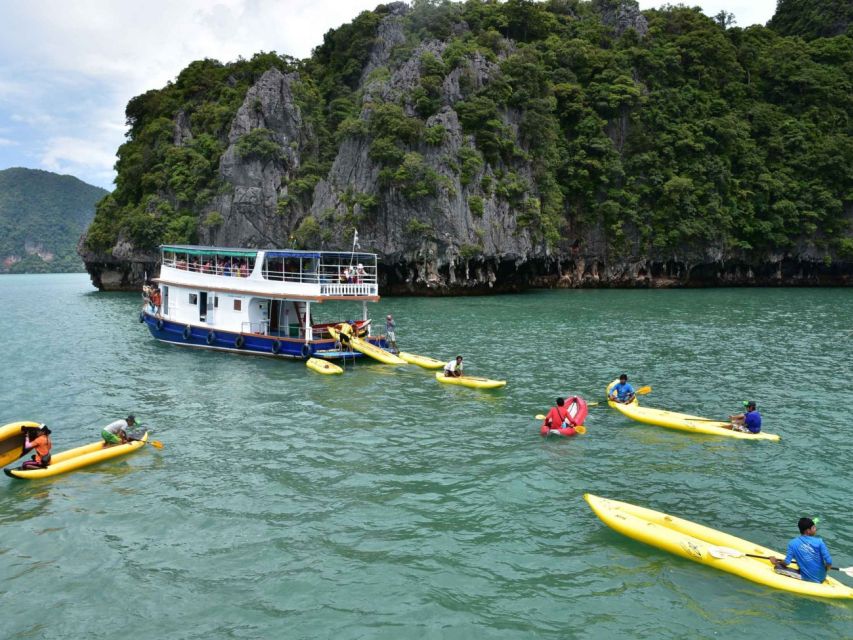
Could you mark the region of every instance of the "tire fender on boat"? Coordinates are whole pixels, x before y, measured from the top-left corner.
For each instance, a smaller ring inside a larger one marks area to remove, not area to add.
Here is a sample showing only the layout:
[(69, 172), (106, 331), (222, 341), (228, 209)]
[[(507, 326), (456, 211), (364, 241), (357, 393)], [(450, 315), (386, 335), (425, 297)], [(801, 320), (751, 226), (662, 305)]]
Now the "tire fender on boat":
[(244, 336), (240, 335), (235, 339), (235, 347), (239, 349), (242, 349), (245, 343), (245, 339)]
[(162, 319), (158, 319), (156, 323), (156, 326), (157, 330), (162, 330), (164, 326), (164, 322)]
[(272, 342), (271, 348), (271, 352), (276, 355), (280, 353), (281, 349), (281, 342), (277, 340), (276, 340)]
[(189, 340), (191, 336), (191, 327), (190, 325), (186, 325), (183, 331), (183, 337), (185, 340)]
[(303, 357), (303, 358), (307, 359), (311, 357), (312, 353), (312, 352), (311, 348), (309, 344), (303, 344), (301, 349), (301, 353)]
[(206, 338), (206, 342), (208, 345), (212, 345), (215, 341), (216, 339), (216, 335), (213, 331), (209, 331)]

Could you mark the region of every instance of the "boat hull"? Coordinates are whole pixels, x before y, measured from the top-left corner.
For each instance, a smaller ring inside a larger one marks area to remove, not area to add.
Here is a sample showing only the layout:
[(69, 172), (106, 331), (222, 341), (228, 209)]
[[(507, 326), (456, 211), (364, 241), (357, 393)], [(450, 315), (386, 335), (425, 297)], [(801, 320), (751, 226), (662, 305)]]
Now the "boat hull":
[(784, 558), (784, 554), (705, 526), (657, 511), (585, 493), (584, 498), (598, 517), (611, 528), (628, 537), (701, 564), (742, 577), (753, 582), (777, 589), (799, 594), (819, 597), (848, 599), (853, 598), (853, 589), (831, 578), (820, 584), (791, 578), (776, 573), (770, 561), (761, 558), (735, 557), (715, 558), (709, 551), (714, 547), (720, 546), (735, 550), (741, 553)]
[(20, 468), (4, 469), (4, 473), (9, 476), (20, 479), (38, 479), (51, 477), (63, 474), (96, 464), (101, 462), (132, 453), (145, 446), (148, 436), (147, 431), (141, 439), (123, 444), (107, 447), (103, 447), (103, 441), (99, 441), (52, 455), (51, 464), (46, 468), (25, 470)]
[[(152, 336), (159, 341), (182, 346), (253, 355), (304, 360), (314, 356), (317, 351), (333, 352), (335, 344), (333, 339), (306, 341), (297, 339), (250, 333), (239, 333), (220, 330), (207, 325), (191, 325), (158, 318), (147, 312), (140, 312), (140, 322), (145, 324)], [(380, 349), (386, 345), (384, 339), (377, 337), (360, 340)]]
[(729, 423), (722, 421), (714, 421), (698, 416), (640, 406), (636, 396), (630, 404), (617, 403), (609, 399), (610, 389), (619, 381), (617, 380), (607, 386), (608, 405), (632, 420), (646, 424), (668, 428), (691, 433), (747, 440), (756, 440), (779, 441), (781, 437), (776, 434), (761, 432), (757, 434), (745, 433), (724, 428)]

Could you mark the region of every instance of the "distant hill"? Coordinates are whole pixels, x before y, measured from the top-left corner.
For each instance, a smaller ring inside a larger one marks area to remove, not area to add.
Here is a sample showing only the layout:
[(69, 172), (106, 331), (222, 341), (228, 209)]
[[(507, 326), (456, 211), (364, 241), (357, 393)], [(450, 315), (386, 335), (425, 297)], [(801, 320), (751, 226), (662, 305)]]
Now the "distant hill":
[(853, 20), (853, 3), (849, 0), (780, 0), (777, 4), (776, 13), (766, 26), (783, 36), (799, 36), (807, 40), (823, 37), (831, 37), (850, 33), (850, 27)]
[(0, 169), (0, 273), (76, 272), (84, 270), (84, 266), (76, 252), (76, 245), (82, 233), (93, 219), (96, 203), (109, 193), (105, 190), (88, 184), (72, 176), (25, 168)]

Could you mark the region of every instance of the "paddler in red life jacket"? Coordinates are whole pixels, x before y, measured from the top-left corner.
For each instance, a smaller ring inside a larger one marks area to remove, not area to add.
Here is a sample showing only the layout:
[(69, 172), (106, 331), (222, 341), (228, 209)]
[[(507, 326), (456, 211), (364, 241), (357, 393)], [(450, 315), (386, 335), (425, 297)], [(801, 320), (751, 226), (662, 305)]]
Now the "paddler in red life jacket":
[(548, 430), (553, 429), (559, 429), (567, 427), (573, 431), (568, 421), (567, 409), (563, 398), (559, 397), (556, 400), (556, 406), (552, 407), (543, 422), (541, 429), (542, 433), (546, 435)]
[(46, 425), (42, 425), (37, 435), (34, 439), (30, 440), (29, 436), (25, 436), (25, 440), (24, 445), (25, 449), (35, 449), (36, 453), (32, 457), (32, 459), (24, 462), (22, 466), (23, 469), (28, 469), (47, 468), (51, 461), (51, 455), (52, 443), (50, 437), (51, 431)]

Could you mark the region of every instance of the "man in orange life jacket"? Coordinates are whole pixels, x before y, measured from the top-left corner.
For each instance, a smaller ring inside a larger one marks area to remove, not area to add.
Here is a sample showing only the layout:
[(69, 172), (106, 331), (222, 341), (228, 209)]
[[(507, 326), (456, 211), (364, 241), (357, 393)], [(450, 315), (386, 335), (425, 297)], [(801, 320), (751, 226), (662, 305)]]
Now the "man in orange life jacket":
[(32, 456), (32, 460), (25, 461), (21, 467), (25, 469), (45, 468), (50, 464), (52, 443), (50, 437), (51, 431), (46, 425), (42, 425), (37, 436), (31, 440), (25, 436), (24, 448), (29, 449), (35, 449), (36, 453)]

